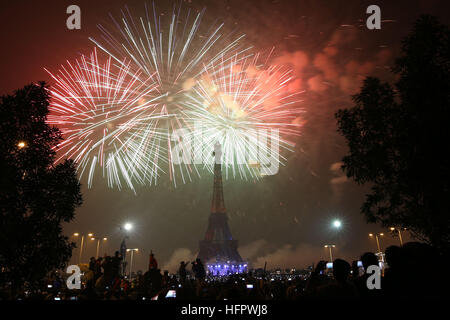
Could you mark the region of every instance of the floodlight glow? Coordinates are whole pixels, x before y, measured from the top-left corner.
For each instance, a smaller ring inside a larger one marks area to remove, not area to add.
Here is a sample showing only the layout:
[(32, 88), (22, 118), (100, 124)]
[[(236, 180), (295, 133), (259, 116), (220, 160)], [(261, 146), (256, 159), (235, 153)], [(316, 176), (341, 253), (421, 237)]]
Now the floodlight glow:
[(342, 225), (341, 221), (337, 220), (334, 220), (333, 222), (333, 226), (336, 228), (340, 228)]
[(124, 229), (127, 231), (130, 231), (133, 227), (131, 223), (127, 223), (124, 225)]

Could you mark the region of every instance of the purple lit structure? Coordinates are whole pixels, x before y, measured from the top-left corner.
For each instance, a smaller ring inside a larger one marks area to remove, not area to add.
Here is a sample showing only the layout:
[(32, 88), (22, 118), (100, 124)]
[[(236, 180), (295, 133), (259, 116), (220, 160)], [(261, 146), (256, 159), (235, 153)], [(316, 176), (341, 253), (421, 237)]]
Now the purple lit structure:
[(199, 252), (198, 257), (206, 266), (207, 273), (214, 276), (241, 273), (247, 272), (247, 263), (243, 261), (238, 251), (238, 241), (233, 238), (228, 223), (228, 219), (224, 200), (221, 167), (221, 156), (222, 154), (220, 144), (216, 142), (215, 147), (215, 151), (213, 154), (215, 158), (213, 192), (210, 217), (204, 240), (199, 241)]
[(207, 268), (207, 274), (210, 276), (225, 276), (234, 274), (238, 274), (247, 273), (248, 271), (248, 264), (243, 262), (239, 263), (233, 263), (229, 261), (225, 262), (208, 263), (206, 264)]

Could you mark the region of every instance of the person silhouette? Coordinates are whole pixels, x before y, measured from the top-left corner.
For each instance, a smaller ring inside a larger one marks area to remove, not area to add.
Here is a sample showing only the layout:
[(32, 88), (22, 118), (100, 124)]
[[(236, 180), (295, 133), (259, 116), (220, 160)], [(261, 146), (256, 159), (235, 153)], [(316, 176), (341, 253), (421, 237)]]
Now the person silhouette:
[(152, 269), (156, 269), (158, 266), (157, 260), (155, 258), (153, 252), (151, 252), (149, 258), (149, 270)]
[(180, 281), (183, 285), (185, 283), (187, 274), (186, 269), (187, 264), (188, 266), (189, 261), (185, 263), (186, 262), (182, 261), (180, 263), (179, 271)]
[(319, 289), (319, 296), (323, 298), (337, 298), (341, 299), (350, 298), (355, 298), (357, 295), (356, 289), (353, 283), (348, 282), (349, 277), (351, 268), (350, 264), (346, 261), (341, 259), (336, 259), (333, 263), (333, 273), (334, 281), (331, 283)]

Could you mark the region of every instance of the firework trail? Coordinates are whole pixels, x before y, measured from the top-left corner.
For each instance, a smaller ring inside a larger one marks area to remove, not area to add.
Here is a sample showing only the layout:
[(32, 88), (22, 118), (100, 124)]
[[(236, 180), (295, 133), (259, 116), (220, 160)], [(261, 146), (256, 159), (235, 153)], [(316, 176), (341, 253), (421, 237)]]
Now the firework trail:
[(150, 12), (145, 3), (145, 18), (134, 19), (127, 7), (125, 7), (126, 12), (122, 11), (121, 23), (111, 17), (116, 28), (114, 34), (120, 35), (116, 37), (106, 28), (101, 25), (98, 26), (102, 34), (102, 42), (98, 41), (91, 37), (89, 39), (120, 63), (125, 56), (132, 60), (138, 68), (142, 70), (150, 77), (154, 78), (163, 92), (169, 94), (175, 94), (192, 86), (194, 79), (206, 69), (221, 59), (228, 53), (239, 49), (239, 41), (245, 36), (241, 35), (234, 39), (229, 35), (225, 36), (221, 34), (224, 24), (212, 24), (205, 35), (200, 33), (200, 25), (205, 9), (194, 15), (190, 9), (183, 11), (180, 6), (174, 6), (171, 15), (161, 19), (163, 13), (158, 13), (153, 2), (153, 12)]
[[(153, 145), (157, 145), (163, 158), (168, 160), (170, 178), (176, 186), (175, 166), (171, 159), (173, 146), (171, 142), (171, 134), (178, 129), (187, 127), (182, 112), (182, 106), (181, 102), (185, 93), (190, 91), (200, 76), (220, 61), (225, 61), (237, 53), (243, 54), (250, 48), (240, 49), (240, 43), (242, 36), (223, 35), (224, 24), (214, 23), (206, 27), (201, 28), (201, 23), (205, 10), (194, 12), (190, 9), (182, 10), (181, 6), (174, 5), (171, 14), (165, 15), (156, 9), (154, 2), (151, 9), (146, 4), (144, 17), (134, 18), (126, 6), (119, 21), (110, 16), (115, 27), (113, 32), (101, 25), (98, 26), (101, 32), (101, 41), (91, 37), (90, 40), (120, 64), (125, 56), (132, 61), (135, 69), (141, 70), (152, 82), (156, 82), (159, 95), (163, 97), (155, 108), (155, 114), (161, 114), (160, 118), (150, 123), (141, 123), (146, 127), (137, 133), (133, 142), (139, 144), (138, 140), (153, 141)], [(191, 180), (191, 173), (197, 169), (186, 163), (179, 167), (182, 181)], [(141, 154), (143, 159), (149, 158), (148, 152), (143, 150)], [(161, 138), (158, 142), (154, 141), (156, 137)], [(209, 31), (202, 33), (201, 29)]]
[(134, 189), (134, 180), (144, 184), (150, 168), (150, 179), (156, 178), (156, 163), (151, 159), (157, 159), (158, 155), (147, 156), (144, 163), (140, 154), (142, 148), (148, 152), (152, 148), (141, 144), (130, 143), (142, 128), (141, 122), (146, 121), (150, 122), (161, 116), (153, 113), (158, 97), (156, 90), (156, 84), (148, 80), (140, 81), (140, 71), (132, 72), (130, 68), (130, 63), (123, 60), (120, 65), (112, 65), (110, 56), (103, 65), (99, 63), (96, 48), (89, 57), (82, 56), (73, 63), (67, 62), (67, 66), (63, 65), (56, 75), (45, 69), (56, 82), (50, 89), (52, 98), (48, 123), (59, 127), (65, 139), (56, 147), (60, 155), (57, 161), (64, 157), (76, 161), (80, 172), (80, 178), (87, 173), (88, 177), (88, 187), (92, 186), (96, 167), (102, 167), (103, 176), (107, 177), (109, 187), (116, 185), (120, 188), (124, 180), (130, 189)]

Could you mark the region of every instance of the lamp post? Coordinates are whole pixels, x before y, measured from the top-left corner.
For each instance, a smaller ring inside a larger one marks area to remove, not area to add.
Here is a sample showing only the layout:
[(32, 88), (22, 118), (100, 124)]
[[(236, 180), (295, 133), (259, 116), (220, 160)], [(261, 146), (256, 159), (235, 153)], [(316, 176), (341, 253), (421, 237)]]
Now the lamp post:
[(379, 255), (381, 256), (381, 260), (384, 261), (383, 256), (383, 252), (382, 254), (381, 247), (379, 237), (380, 235), (380, 237), (384, 236), (384, 233), (372, 234), (374, 233), (369, 233), (369, 237), (371, 238), (375, 237), (378, 250)]
[(332, 252), (332, 248), (333, 248), (337, 247), (333, 244), (328, 244), (330, 245), (326, 244), (328, 245), (324, 245), (324, 247), (329, 249), (330, 258), (330, 262), (333, 262)]
[[(97, 240), (96, 258), (98, 259), (99, 257), (100, 240), (100, 239), (99, 237)], [(105, 237), (101, 240), (105, 241), (108, 239)], [(95, 240), (95, 238), (91, 238), (91, 240)]]
[[(79, 255), (78, 264), (80, 264), (82, 259), (83, 248), (84, 242), (84, 236), (86, 235), (81, 235), (81, 243), (80, 247), (80, 251)], [(80, 234), (78, 233), (74, 233), (73, 236), (78, 237), (80, 236)], [(93, 233), (88, 233), (88, 235), (87, 236), (92, 238), (93, 237)]]
[(402, 231), (406, 230), (406, 228), (396, 227), (389, 227), (390, 231), (394, 232), (395, 230), (398, 233), (399, 237), (400, 246), (403, 246)]
[(130, 282), (131, 280), (132, 269), (133, 263), (133, 253), (138, 251), (138, 248), (133, 248), (135, 249), (128, 249), (125, 251), (129, 252), (130, 250), (131, 254), (130, 267), (129, 276)]
[(120, 226), (120, 230), (124, 230), (124, 237), (122, 242), (120, 246), (120, 254), (122, 257), (122, 275), (125, 275), (126, 273), (126, 251), (127, 253), (126, 243), (125, 241), (128, 237), (128, 233), (133, 229), (133, 225), (129, 222), (126, 222), (121, 228)]

